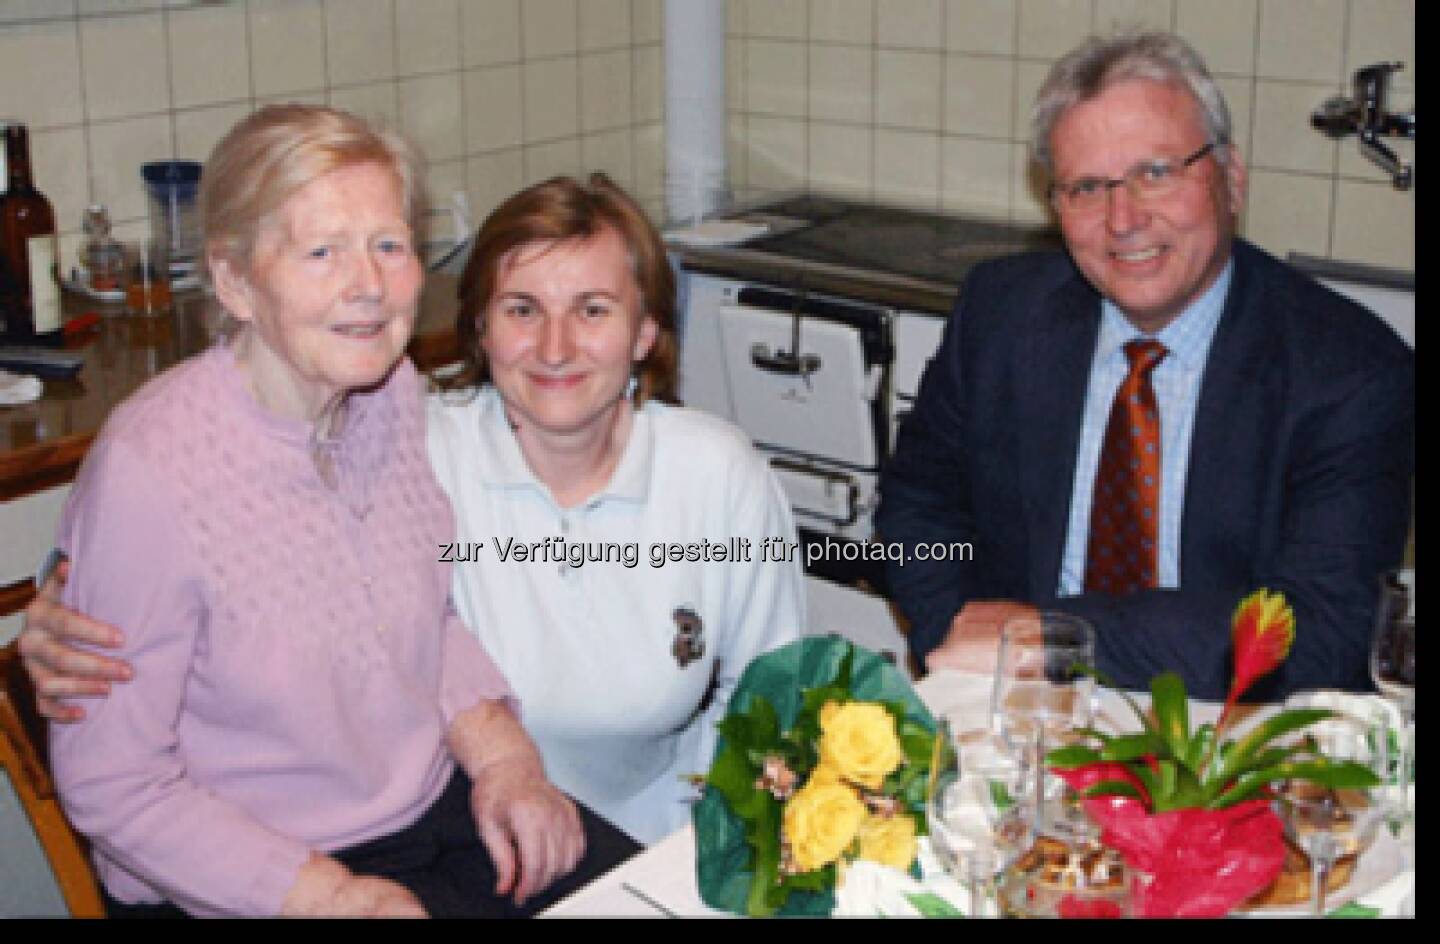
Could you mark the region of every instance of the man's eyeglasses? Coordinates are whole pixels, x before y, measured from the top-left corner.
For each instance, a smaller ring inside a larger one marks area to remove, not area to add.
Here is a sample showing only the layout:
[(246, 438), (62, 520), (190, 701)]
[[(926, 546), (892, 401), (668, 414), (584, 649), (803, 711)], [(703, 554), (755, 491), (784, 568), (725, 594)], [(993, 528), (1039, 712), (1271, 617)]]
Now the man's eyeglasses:
[(1216, 142), (1211, 141), (1187, 157), (1180, 159), (1156, 158), (1139, 162), (1130, 168), (1123, 177), (1111, 178), (1089, 176), (1068, 182), (1056, 181), (1050, 188), (1051, 199), (1059, 212), (1086, 213), (1101, 210), (1107, 203), (1110, 190), (1123, 185), (1133, 199), (1142, 202), (1159, 199), (1173, 193), (1183, 180), (1185, 170), (1203, 158), (1215, 148)]

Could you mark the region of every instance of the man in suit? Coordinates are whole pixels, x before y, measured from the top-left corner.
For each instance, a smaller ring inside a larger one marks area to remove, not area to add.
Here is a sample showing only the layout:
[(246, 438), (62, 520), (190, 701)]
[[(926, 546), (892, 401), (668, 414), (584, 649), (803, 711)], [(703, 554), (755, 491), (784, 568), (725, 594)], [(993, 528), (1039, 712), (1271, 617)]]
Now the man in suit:
[(911, 646), (931, 667), (992, 668), (1001, 626), (1010, 618), (1049, 609), (1079, 615), (1096, 629), (1098, 668), (1126, 687), (1143, 687), (1159, 671), (1179, 670), (1195, 697), (1223, 698), (1230, 684), (1230, 616), (1243, 595), (1261, 586), (1285, 592), (1296, 612), (1296, 637), (1289, 660), (1254, 693), (1272, 698), (1299, 687), (1368, 688), (1367, 657), (1379, 572), (1400, 562), (1408, 523), (1414, 428), (1413, 355), (1373, 314), (1307, 279), (1234, 234), (1247, 180), (1223, 98), (1195, 51), (1172, 34), (1152, 33), (1091, 40), (1056, 64), (1036, 98), (1034, 145), (1068, 251), (1011, 257), (976, 268), (967, 280), (881, 483), (878, 529), (887, 542), (970, 542), (970, 559), (892, 562), (888, 577), (912, 628)]

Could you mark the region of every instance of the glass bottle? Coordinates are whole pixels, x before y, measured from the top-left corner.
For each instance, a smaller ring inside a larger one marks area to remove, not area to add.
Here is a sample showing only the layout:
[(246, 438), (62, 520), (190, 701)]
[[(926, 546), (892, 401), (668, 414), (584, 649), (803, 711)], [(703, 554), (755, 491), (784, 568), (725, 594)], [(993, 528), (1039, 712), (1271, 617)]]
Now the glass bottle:
[(124, 260), (122, 247), (111, 235), (111, 223), (107, 208), (101, 204), (92, 204), (85, 212), (83, 227), (87, 239), (82, 249), (82, 259), (90, 288), (97, 292), (117, 292), (121, 291)]
[(34, 185), (31, 173), (27, 128), (15, 121), (4, 128), (8, 185), (0, 215), (0, 251), (6, 260), (9, 288), (6, 304), (6, 338), (11, 341), (40, 342), (59, 340), (61, 327), (60, 292), (57, 277), (57, 246), (54, 213), (50, 202)]

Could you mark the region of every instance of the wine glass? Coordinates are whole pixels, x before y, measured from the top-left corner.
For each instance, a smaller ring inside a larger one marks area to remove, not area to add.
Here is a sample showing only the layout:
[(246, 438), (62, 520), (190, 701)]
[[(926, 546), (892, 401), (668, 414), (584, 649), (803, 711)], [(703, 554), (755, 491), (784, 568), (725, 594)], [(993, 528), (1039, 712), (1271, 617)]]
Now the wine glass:
[(1030, 794), (1033, 830), (1043, 833), (1046, 792), (1044, 756), (1049, 747), (1063, 741), (1072, 729), (1088, 725), (1094, 710), (1095, 688), (1092, 676), (1080, 670), (1095, 664), (1095, 632), (1082, 618), (1058, 612), (1041, 612), (1036, 615), (1012, 619), (1002, 628), (991, 700), (992, 728), (1015, 750), (1025, 750), (1035, 779)]
[(987, 729), (964, 728), (959, 720), (949, 716), (939, 721), (926, 808), (928, 830), (935, 853), (946, 869), (969, 890), (970, 916), (980, 916), (995, 877), (1029, 845), (1027, 831), (1016, 804), (1026, 781), (1021, 760), (1000, 737)]
[(1380, 693), (1397, 708), (1402, 722), (1394, 761), (1391, 765), (1397, 798), (1394, 811), (1401, 824), (1410, 817), (1409, 776), (1413, 762), (1415, 686), (1415, 575), (1413, 569), (1395, 569), (1381, 575), (1381, 587), (1370, 663), (1371, 677)]
[[(1311, 866), (1312, 915), (1325, 915), (1326, 886), (1335, 863), (1345, 855), (1359, 855), (1369, 846), (1386, 811), (1382, 787), (1328, 787), (1307, 781), (1291, 780), (1280, 786), (1275, 805), (1284, 823), (1288, 839), (1308, 855)], [(1369, 769), (1382, 779), (1386, 761), (1383, 727), (1376, 720), (1342, 711), (1306, 729), (1317, 751), (1334, 761), (1352, 761)]]

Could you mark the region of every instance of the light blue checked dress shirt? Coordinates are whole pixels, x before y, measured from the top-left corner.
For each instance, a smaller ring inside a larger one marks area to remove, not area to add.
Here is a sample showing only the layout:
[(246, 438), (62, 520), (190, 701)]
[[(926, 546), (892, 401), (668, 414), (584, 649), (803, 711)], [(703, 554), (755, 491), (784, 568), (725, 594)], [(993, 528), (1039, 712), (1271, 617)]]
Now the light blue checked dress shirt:
[[(1224, 307), (1234, 268), (1230, 261), (1214, 284), (1155, 337), (1169, 351), (1151, 375), (1161, 420), (1161, 481), (1157, 587), (1171, 589), (1180, 587), (1180, 528), (1188, 460), (1201, 379), (1213, 336)], [(1083, 594), (1092, 498), (1103, 440), (1115, 393), (1129, 371), (1123, 347), (1130, 340), (1145, 337), (1111, 302), (1105, 299), (1089, 383), (1075, 471), (1066, 543), (1059, 578), (1058, 595), (1069, 596)]]

